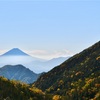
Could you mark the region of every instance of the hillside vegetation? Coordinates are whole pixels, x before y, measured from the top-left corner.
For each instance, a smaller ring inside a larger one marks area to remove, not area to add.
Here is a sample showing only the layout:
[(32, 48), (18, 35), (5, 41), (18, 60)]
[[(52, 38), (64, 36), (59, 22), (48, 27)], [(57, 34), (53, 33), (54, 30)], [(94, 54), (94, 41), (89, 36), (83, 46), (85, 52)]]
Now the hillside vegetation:
[(34, 85), (40, 89), (42, 89), (44, 92), (56, 95), (59, 95), (63, 97), (64, 98), (59, 97), (59, 99), (64, 100), (100, 100), (100, 40), (99, 42), (88, 48), (81, 52), (82, 53), (77, 54), (69, 59), (59, 66), (56, 67), (47, 73), (41, 76), (34, 84)]
[(34, 87), (30, 87), (29, 85), (22, 83), (18, 82), (18, 81), (11, 80), (13, 81), (11, 81), (6, 78), (2, 77), (0, 77), (0, 100), (51, 100), (50, 96), (46, 95), (40, 90)]

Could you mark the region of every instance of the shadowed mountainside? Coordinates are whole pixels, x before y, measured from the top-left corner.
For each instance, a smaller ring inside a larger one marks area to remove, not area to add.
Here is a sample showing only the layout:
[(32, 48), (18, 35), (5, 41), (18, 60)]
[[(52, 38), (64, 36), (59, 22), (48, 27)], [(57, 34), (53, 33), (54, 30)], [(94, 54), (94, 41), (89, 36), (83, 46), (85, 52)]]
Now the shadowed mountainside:
[(93, 99), (100, 100), (100, 40), (99, 42), (90, 47), (86, 49), (80, 53), (70, 58), (62, 64), (54, 68), (50, 71), (41, 76), (34, 84), (37, 87), (48, 93), (58, 94), (61, 95), (65, 95), (66, 97), (66, 99), (64, 100), (86, 100)]

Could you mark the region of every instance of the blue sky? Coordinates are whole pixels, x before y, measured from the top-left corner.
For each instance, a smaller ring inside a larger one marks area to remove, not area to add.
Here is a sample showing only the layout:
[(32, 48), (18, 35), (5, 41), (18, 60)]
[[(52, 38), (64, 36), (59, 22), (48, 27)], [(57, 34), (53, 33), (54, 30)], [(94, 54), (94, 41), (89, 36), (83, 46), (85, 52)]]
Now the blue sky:
[(62, 56), (66, 56), (74, 54), (79, 52), (97, 42), (100, 40), (100, 1), (98, 0), (0, 0), (0, 54), (4, 53), (4, 52), (13, 48), (19, 48), (34, 56), (42, 58), (50, 58)]

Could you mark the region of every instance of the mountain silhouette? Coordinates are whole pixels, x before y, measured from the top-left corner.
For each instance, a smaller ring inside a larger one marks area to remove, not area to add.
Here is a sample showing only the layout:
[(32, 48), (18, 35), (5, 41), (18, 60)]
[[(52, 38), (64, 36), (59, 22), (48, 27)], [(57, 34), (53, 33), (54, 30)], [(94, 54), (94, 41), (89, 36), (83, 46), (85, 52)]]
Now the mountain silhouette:
[(31, 56), (21, 50), (17, 48), (14, 48), (8, 51), (2, 55), (0, 57), (0, 67), (4, 66), (5, 65), (15, 65), (20, 64), (24, 65), (32, 61), (34, 61), (38, 59), (36, 58)]
[(16, 55), (19, 56), (30, 56), (18, 48), (14, 48), (10, 50), (2, 55), (3, 56), (12, 56), (10, 55), (14, 56)]

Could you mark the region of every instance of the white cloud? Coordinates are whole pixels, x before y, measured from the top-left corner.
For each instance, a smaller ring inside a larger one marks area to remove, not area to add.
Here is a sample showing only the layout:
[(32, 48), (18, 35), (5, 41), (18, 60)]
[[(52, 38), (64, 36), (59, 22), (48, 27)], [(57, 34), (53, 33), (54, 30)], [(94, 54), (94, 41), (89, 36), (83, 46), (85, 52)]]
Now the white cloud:
[(32, 50), (34, 51), (29, 51), (27, 52), (33, 55), (43, 55), (47, 53), (45, 50)]
[(53, 51), (40, 50), (26, 51), (27, 53), (34, 57), (36, 57), (46, 59), (50, 59), (59, 57), (63, 57), (72, 56), (74, 54), (68, 50), (64, 49), (66, 50), (61, 50), (57, 51), (59, 50)]

